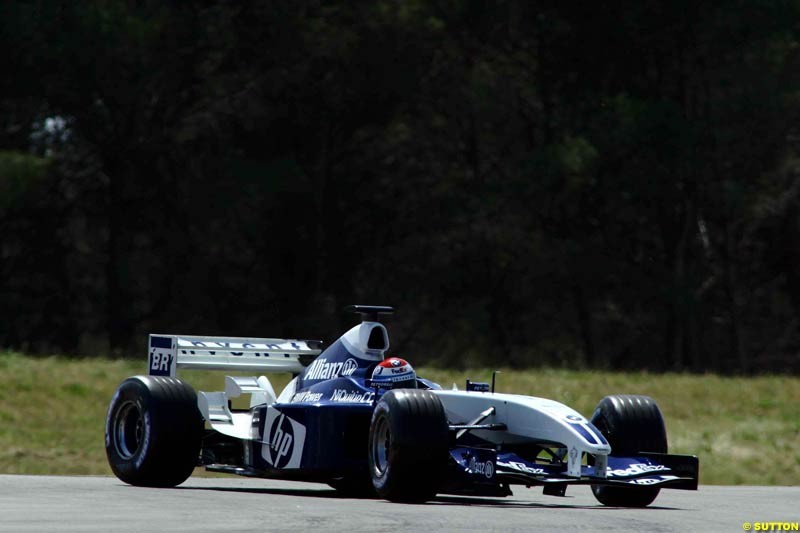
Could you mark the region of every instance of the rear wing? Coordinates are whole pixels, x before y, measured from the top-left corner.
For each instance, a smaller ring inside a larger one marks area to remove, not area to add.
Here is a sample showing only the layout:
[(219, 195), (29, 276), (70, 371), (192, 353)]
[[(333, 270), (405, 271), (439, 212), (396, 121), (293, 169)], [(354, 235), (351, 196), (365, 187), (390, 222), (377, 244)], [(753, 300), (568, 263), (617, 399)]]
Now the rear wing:
[(264, 338), (237, 338), (150, 334), (148, 346), (148, 374), (159, 376), (175, 376), (178, 368), (210, 370), (229, 370), (256, 371), (268, 373), (279, 372), (300, 373), (315, 357), (321, 353), (322, 341)]

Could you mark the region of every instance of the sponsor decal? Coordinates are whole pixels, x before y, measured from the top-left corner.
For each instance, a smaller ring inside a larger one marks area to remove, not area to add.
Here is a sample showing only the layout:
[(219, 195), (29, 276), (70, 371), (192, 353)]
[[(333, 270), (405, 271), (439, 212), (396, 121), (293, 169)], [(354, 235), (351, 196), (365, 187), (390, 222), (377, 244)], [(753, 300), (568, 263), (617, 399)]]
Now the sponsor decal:
[(627, 481), (627, 483), (631, 484), (642, 485), (652, 485), (657, 484), (661, 481), (659, 479), (649, 478), (644, 478), (642, 479), (636, 479)]
[(168, 337), (151, 336), (150, 341), (149, 366), (149, 374), (159, 376), (170, 376), (173, 363), (174, 356), (172, 352), (172, 340)]
[(314, 403), (318, 402), (322, 399), (323, 393), (314, 393), (306, 391), (304, 392), (296, 393), (291, 399), (290, 403)]
[(265, 424), (265, 432), (262, 447), (262, 455), (266, 462), (275, 468), (299, 468), (305, 439), (305, 427), (301, 424), (275, 409), (268, 409)]
[(659, 476), (655, 477), (643, 478), (628, 480), (624, 482), (630, 484), (643, 485), (653, 485), (662, 483), (673, 480), (679, 479), (679, 476)]
[(368, 385), (375, 389), (384, 390), (384, 389), (389, 390), (393, 388), (393, 382), (390, 380), (388, 380), (381, 378), (376, 379), (374, 378), (368, 382)]
[[(135, 460), (136, 469), (141, 468), (142, 464), (147, 456), (150, 443), (150, 436), (152, 424), (149, 410), (144, 410), (143, 434), (143, 439), (138, 451), (137, 450), (138, 455)], [(142, 406), (139, 401), (136, 401), (141, 413)]]
[(347, 403), (372, 403), (375, 397), (375, 392), (370, 391), (368, 392), (350, 391), (342, 389), (335, 389), (331, 395), (330, 400), (334, 402)]
[(352, 358), (348, 358), (344, 363), (341, 371), (341, 375), (345, 376), (352, 375), (358, 368), (358, 364), (356, 360)]
[(373, 376), (373, 384), (376, 385), (380, 382), (391, 382), (389, 383), (395, 382), (406, 381), (412, 378), (413, 374), (409, 373), (399, 376)]
[[(309, 348), (294, 341), (287, 341), (279, 343), (260, 343), (238, 342), (204, 341), (192, 340), (178, 338), (177, 341), (182, 355), (196, 355), (197, 351), (211, 355), (216, 355), (219, 348), (220, 355), (235, 356), (245, 356), (244, 350), (256, 350), (247, 354), (256, 357), (267, 357), (279, 355), (282, 352), (297, 350), (304, 350)], [(290, 357), (289, 353), (283, 353), (283, 357)]]
[(626, 469), (611, 469), (610, 466), (607, 470), (607, 475), (620, 477), (637, 475), (652, 472), (669, 471), (670, 469), (663, 465), (632, 464)]
[(314, 380), (330, 379), (342, 376), (348, 376), (353, 374), (359, 368), (356, 359), (350, 358), (343, 362), (328, 362), (325, 358), (315, 359), (308, 369), (303, 379)]
[(484, 462), (478, 461), (474, 456), (470, 458), (468, 466), (471, 472), (475, 474), (484, 475), (487, 479), (491, 479), (494, 475), (494, 471), (495, 471), (493, 462), (490, 459)]
[(512, 461), (508, 462), (502, 462), (498, 461), (496, 465), (506, 468), (522, 472), (533, 475), (546, 475), (547, 473), (544, 469), (531, 467), (521, 462)]
[(173, 354), (160, 352), (153, 350), (150, 354), (150, 375), (168, 376), (170, 373), (170, 369), (172, 364)]

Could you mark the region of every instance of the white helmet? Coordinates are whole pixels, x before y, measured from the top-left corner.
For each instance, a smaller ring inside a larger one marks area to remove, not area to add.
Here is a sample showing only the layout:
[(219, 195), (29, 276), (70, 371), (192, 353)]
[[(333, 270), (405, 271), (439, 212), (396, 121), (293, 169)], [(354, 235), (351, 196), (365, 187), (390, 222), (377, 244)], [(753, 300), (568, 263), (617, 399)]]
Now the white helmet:
[(416, 374), (413, 368), (406, 360), (396, 357), (392, 357), (384, 360), (377, 365), (373, 370), (371, 383), (373, 387), (384, 389), (417, 388), (417, 381)]

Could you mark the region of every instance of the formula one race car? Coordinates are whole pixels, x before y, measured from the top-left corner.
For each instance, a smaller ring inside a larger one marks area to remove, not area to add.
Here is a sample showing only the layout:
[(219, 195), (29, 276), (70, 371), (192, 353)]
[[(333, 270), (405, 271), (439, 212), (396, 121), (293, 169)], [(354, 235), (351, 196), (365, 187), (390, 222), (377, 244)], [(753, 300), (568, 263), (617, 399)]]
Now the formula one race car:
[[(187, 479), (197, 465), (208, 470), (248, 476), (327, 483), (343, 493), (360, 496), (376, 495), (392, 501), (422, 502), (442, 493), (483, 496), (509, 496), (511, 484), (542, 485), (545, 494), (563, 496), (569, 484), (590, 484), (598, 502), (613, 506), (643, 507), (653, 502), (661, 488), (697, 490), (699, 462), (695, 456), (668, 455), (666, 431), (660, 410), (649, 396), (611, 395), (601, 400), (590, 421), (565, 405), (552, 400), (519, 395), (495, 393), (493, 384), (467, 382), (466, 390), (443, 390), (439, 385), (416, 376), (410, 363), (397, 357), (385, 358), (390, 340), (379, 315), (393, 312), (389, 306), (350, 306), (363, 320), (323, 351), (320, 341), (149, 335), (149, 374), (125, 379), (111, 401), (106, 421), (105, 442), (110, 467), (120, 480), (136, 486), (174, 487)], [(268, 377), (226, 377), (224, 392), (198, 392), (176, 377), (177, 368), (244, 370), (258, 373), (287, 372), (295, 376), (277, 397)], [(232, 409), (230, 399), (249, 394), (249, 408)]]

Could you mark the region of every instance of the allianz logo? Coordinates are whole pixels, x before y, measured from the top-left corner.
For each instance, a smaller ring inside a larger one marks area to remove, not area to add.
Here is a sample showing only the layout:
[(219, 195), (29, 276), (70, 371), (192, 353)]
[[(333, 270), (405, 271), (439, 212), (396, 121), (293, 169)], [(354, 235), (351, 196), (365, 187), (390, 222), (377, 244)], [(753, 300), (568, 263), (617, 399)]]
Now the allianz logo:
[(330, 379), (342, 376), (348, 376), (353, 374), (359, 368), (356, 359), (350, 358), (343, 362), (329, 362), (324, 358), (320, 358), (315, 360), (309, 367), (303, 379), (313, 380)]
[(494, 474), (494, 466), (493, 461), (489, 460), (482, 462), (477, 461), (475, 457), (471, 457), (469, 461), (469, 468), (472, 473), (484, 475), (487, 478), (491, 478)]

